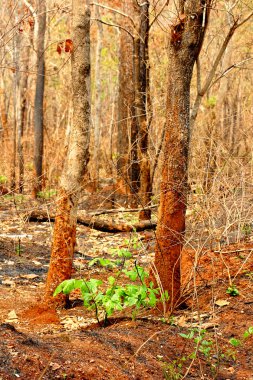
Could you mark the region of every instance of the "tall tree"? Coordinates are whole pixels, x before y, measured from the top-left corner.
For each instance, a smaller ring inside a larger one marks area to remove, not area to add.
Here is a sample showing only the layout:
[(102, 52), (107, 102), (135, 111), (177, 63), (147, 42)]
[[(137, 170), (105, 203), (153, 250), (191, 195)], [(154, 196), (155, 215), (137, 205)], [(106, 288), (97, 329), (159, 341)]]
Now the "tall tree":
[(125, 14), (120, 31), (119, 67), (119, 83), (118, 106), (118, 119), (117, 142), (117, 150), (118, 158), (117, 162), (118, 182), (121, 188), (125, 194), (138, 191), (138, 187), (137, 183), (139, 172), (137, 158), (137, 126), (135, 118), (133, 117), (134, 109), (134, 70), (133, 66), (134, 62), (134, 56), (133, 37), (135, 25), (133, 19), (136, 9), (136, 5), (133, 0), (129, 0), (122, 3), (122, 10)]
[[(101, 115), (102, 108), (101, 95), (101, 64), (102, 42), (103, 36), (103, 27), (102, 23), (98, 22), (97, 24), (98, 28), (97, 33), (96, 58), (95, 67), (95, 103), (94, 128), (94, 148), (93, 152), (94, 162), (94, 168), (95, 180), (96, 188), (99, 181), (99, 168), (100, 164), (99, 155), (100, 140), (101, 132), (101, 124), (102, 120)], [(96, 7), (95, 10), (96, 14), (96, 18), (99, 19), (100, 15), (99, 7)]]
[(34, 158), (35, 176), (34, 197), (42, 188), (42, 179), (43, 151), (44, 137), (43, 118), (44, 120), (43, 111), (44, 90), (45, 78), (45, 66), (44, 47), (46, 24), (46, 0), (37, 0), (37, 18), (38, 26), (36, 38), (37, 60), (37, 69), (36, 88), (35, 92), (34, 115)]
[(17, 140), (18, 159), (19, 183), (18, 187), (20, 193), (23, 193), (24, 187), (24, 147), (23, 145), (24, 131), (27, 119), (27, 106), (28, 84), (28, 76), (31, 50), (31, 46), (33, 42), (34, 30), (34, 26), (35, 22), (33, 16), (34, 10), (32, 6), (25, 0), (24, 3), (26, 8), (31, 15), (28, 22), (29, 24), (29, 31), (25, 37), (23, 33), (23, 42), (24, 44), (20, 52), (21, 57), (20, 62), (22, 61), (20, 77), (20, 107), (19, 112)]
[(164, 146), (164, 159), (162, 169), (161, 193), (157, 232), (157, 241), (155, 257), (155, 266), (156, 274), (152, 274), (156, 282), (164, 290), (168, 291), (170, 298), (167, 308), (173, 308), (180, 294), (180, 258), (184, 239), (186, 206), (188, 182), (188, 159), (190, 128), (190, 87), (193, 69), (201, 48), (207, 24), (210, 7), (210, 0), (203, 1), (195, 0), (178, 0), (176, 6), (178, 16), (171, 27), (171, 32), (168, 50), (169, 56), (167, 98), (165, 139)]
[[(119, 103), (118, 140), (118, 151), (119, 155), (118, 164), (118, 174), (124, 182), (124, 186), (132, 195), (131, 202), (133, 206), (137, 206), (139, 203), (144, 207), (149, 204), (151, 196), (150, 161), (148, 154), (148, 127), (149, 123), (148, 119), (149, 103), (149, 55), (148, 50), (149, 28), (149, 0), (140, 4), (134, 0), (130, 0), (123, 3), (124, 19), (123, 28), (121, 29), (119, 79)], [(150, 211), (140, 211), (140, 219), (150, 219)]]
[[(134, 39), (134, 53), (135, 91), (134, 116), (136, 120), (138, 133), (137, 139), (138, 139), (139, 184), (139, 202), (141, 203), (142, 209), (149, 205), (151, 198), (150, 160), (148, 151), (149, 133), (149, 117), (148, 119), (150, 105), (149, 88), (149, 53), (148, 49), (149, 35), (149, 0), (139, 5), (138, 13), (138, 23), (137, 32)], [(142, 220), (150, 219), (151, 210), (140, 210), (139, 218)]]
[(69, 138), (68, 151), (60, 182), (59, 197), (57, 207), (57, 213), (55, 222), (50, 264), (46, 284), (46, 294), (45, 298), (48, 303), (63, 304), (66, 300), (59, 297), (53, 300), (52, 295), (55, 289), (60, 282), (71, 277), (72, 264), (75, 244), (76, 240), (76, 225), (78, 200), (81, 192), (83, 177), (86, 171), (89, 158), (90, 122), (90, 4), (89, 0), (72, 0), (73, 14), (73, 35), (72, 72), (73, 120)]

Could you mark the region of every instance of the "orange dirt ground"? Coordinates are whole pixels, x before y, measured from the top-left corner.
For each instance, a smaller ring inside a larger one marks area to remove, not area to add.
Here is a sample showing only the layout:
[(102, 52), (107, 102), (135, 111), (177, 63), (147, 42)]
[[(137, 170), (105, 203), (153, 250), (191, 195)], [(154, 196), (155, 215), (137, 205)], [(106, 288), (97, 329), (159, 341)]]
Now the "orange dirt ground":
[[(185, 250), (182, 259), (183, 298), (181, 306), (170, 316), (163, 316), (160, 311), (143, 310), (135, 321), (131, 321), (130, 313), (116, 314), (107, 328), (99, 328), (92, 312), (83, 309), (77, 294), (72, 296), (72, 305), (69, 309), (59, 310), (47, 310), (40, 304), (49, 261), (50, 242), (52, 230), (50, 223), (31, 223), (24, 227), (14, 223), (11, 229), (7, 222), (2, 222), (2, 236), (0, 240), (0, 380), (10, 380), (18, 378), (26, 380), (65, 379), (95, 380), (132, 379), (139, 380), (183, 379), (253, 380), (253, 335), (244, 340), (242, 336), (246, 329), (253, 325), (253, 274), (252, 257), (253, 243), (249, 240), (233, 245), (222, 247), (222, 253), (206, 250), (198, 253), (198, 260), (194, 250)], [(90, 258), (108, 256), (107, 247), (124, 246), (128, 233), (114, 234), (98, 232), (82, 226), (77, 231), (78, 244), (73, 267), (73, 277), (88, 276), (99, 278), (108, 275), (100, 268), (87, 269)], [(190, 356), (194, 351), (195, 342), (183, 338), (178, 333), (188, 333), (191, 328), (206, 329), (205, 339), (213, 342), (211, 354), (207, 357), (200, 351), (194, 359)], [(154, 240), (152, 232), (138, 234), (142, 244), (142, 251), (134, 250), (134, 254), (141, 264), (148, 266), (153, 256)], [(226, 293), (229, 283), (229, 277), (239, 291), (239, 296), (233, 297)], [(233, 337), (241, 340), (241, 346), (233, 347), (228, 341)], [(25, 227), (25, 236), (12, 238), (11, 234), (24, 232)]]

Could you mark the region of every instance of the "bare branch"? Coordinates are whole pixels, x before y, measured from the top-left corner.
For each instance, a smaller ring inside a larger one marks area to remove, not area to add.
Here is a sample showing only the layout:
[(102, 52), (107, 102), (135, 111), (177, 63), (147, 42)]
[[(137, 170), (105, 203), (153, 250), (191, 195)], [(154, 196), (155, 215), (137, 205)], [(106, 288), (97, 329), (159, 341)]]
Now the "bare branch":
[(106, 22), (100, 19), (95, 18), (91, 18), (91, 20), (93, 20), (94, 22), (94, 20), (106, 25), (118, 28), (123, 30), (127, 33), (132, 37), (133, 40), (134, 38), (134, 37), (131, 32), (130, 32), (125, 28), (119, 25)]
[[(224, 41), (219, 51), (211, 69), (208, 75), (202, 88), (198, 87), (198, 91), (192, 110), (190, 120), (191, 125), (191, 129), (192, 129), (197, 116), (199, 107), (201, 103), (202, 98), (206, 93), (211, 86), (219, 80), (217, 78), (213, 84), (212, 82), (214, 77), (218, 66), (225, 52), (228, 45), (236, 30), (244, 24), (253, 16), (253, 12), (250, 12), (248, 16), (247, 16), (239, 23), (239, 18), (235, 19), (233, 24), (230, 28)], [(228, 68), (220, 77), (219, 79), (227, 73), (230, 68)], [(197, 74), (199, 69), (199, 63), (197, 63)], [(233, 67), (237, 67), (234, 64)]]
[(249, 20), (253, 15), (253, 11), (251, 12), (250, 12), (248, 16), (246, 16), (244, 20), (241, 21), (241, 22), (237, 24), (237, 28), (241, 26)]
[(222, 78), (228, 74), (229, 72), (235, 68), (240, 68), (244, 63), (253, 59), (251, 56), (250, 58), (248, 58), (244, 60), (234, 64), (230, 66), (215, 80), (210, 87), (210, 88)]
[(93, 3), (89, 4), (92, 5), (98, 6), (113, 12), (121, 15), (122, 16), (129, 18), (132, 23), (135, 29), (135, 23), (132, 17), (126, 14), (125, 13), (113, 8), (109, 7), (105, 5), (93, 2)]
[(166, 0), (162, 7), (160, 11), (155, 17), (151, 23), (150, 22), (149, 29), (150, 29), (154, 23), (158, 18), (163, 11), (165, 7), (170, 3), (168, 2), (170, 1)]

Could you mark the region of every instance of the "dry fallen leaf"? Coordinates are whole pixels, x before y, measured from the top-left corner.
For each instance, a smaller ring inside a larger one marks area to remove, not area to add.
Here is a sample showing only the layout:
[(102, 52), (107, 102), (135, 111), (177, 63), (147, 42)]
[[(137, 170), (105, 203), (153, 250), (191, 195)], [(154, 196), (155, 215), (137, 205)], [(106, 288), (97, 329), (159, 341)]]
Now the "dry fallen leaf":
[(7, 280), (3, 280), (2, 283), (4, 285), (14, 286), (15, 284), (15, 282), (14, 281), (10, 279), (5, 279)]
[(41, 266), (42, 265), (41, 262), (40, 262), (36, 260), (32, 260), (33, 263), (37, 266)]
[(8, 320), (17, 320), (18, 318), (16, 313), (15, 310), (13, 310), (9, 312), (8, 315)]
[(40, 276), (36, 275), (37, 274), (27, 274), (25, 275), (20, 275), (21, 278), (30, 279), (34, 279)]
[(215, 301), (215, 305), (222, 307), (230, 304), (230, 302), (226, 300), (220, 300), (222, 299)]
[(185, 327), (187, 324), (186, 320), (187, 320), (185, 316), (183, 315), (178, 319), (177, 324), (177, 325), (181, 327)]
[(55, 371), (58, 370), (60, 368), (62, 368), (60, 367), (62, 366), (57, 363), (52, 362), (51, 361), (50, 366), (54, 372)]

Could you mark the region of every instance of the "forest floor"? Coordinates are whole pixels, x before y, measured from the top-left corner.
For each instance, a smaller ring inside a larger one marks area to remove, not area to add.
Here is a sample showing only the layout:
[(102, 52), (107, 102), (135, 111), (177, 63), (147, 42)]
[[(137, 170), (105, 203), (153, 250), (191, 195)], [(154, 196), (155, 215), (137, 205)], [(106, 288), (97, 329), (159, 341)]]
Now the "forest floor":
[[(253, 326), (253, 267), (252, 262), (253, 240), (250, 236), (244, 241), (215, 250), (203, 249), (199, 252), (193, 249), (184, 249), (182, 261), (184, 307), (170, 315), (164, 316), (161, 311), (141, 310), (136, 319), (132, 321), (131, 312), (117, 313), (106, 328), (99, 327), (92, 311), (84, 309), (77, 293), (72, 298), (72, 307), (62, 310), (47, 310), (40, 305), (49, 262), (53, 223), (29, 222), (20, 216), (23, 212), (17, 212), (17, 208), (6, 201), (1, 203), (0, 236), (0, 380), (17, 379), (81, 379), (85, 380), (142, 379), (156, 380), (167, 379), (218, 379), (253, 380), (253, 334), (243, 337), (246, 331)], [(90, 260), (96, 257), (110, 257), (111, 248), (129, 248), (129, 240), (138, 238), (139, 245), (130, 248), (138, 263), (147, 267), (154, 257), (155, 237), (153, 231), (136, 233), (109, 233), (97, 231), (84, 226), (78, 226), (76, 252), (73, 265), (73, 276), (84, 278), (104, 278), (112, 274), (107, 269), (96, 266), (88, 267)], [(229, 278), (240, 294), (235, 296), (225, 293), (229, 286)], [(21, 205), (18, 209), (29, 209), (30, 205)], [(228, 341), (233, 337), (236, 347)], [(193, 272), (193, 265), (197, 256), (197, 264)], [(197, 342), (201, 330), (202, 339)], [(188, 339), (178, 334), (184, 333)]]

